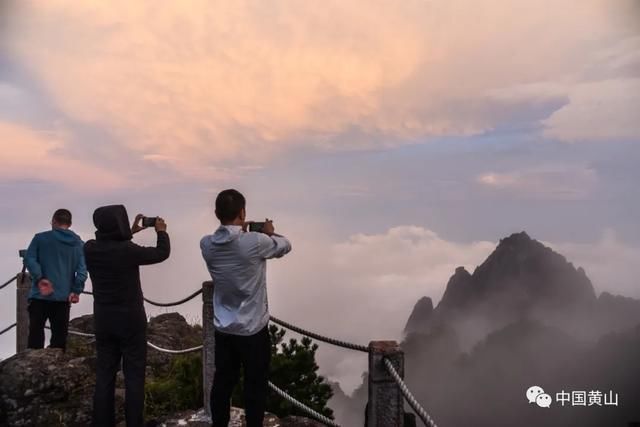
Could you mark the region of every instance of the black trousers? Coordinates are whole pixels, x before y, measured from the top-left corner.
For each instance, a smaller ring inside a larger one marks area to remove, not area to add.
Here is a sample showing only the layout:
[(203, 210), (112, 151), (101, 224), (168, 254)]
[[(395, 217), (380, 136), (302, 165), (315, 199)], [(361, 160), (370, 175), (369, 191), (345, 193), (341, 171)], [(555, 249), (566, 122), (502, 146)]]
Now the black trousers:
[(33, 298), (28, 301), (29, 322), (28, 348), (37, 349), (44, 348), (45, 335), (44, 330), (46, 320), (49, 320), (51, 331), (50, 348), (57, 348), (66, 349), (70, 311), (70, 303), (65, 301), (48, 301)]
[(93, 403), (92, 426), (115, 427), (115, 387), (116, 375), (120, 367), (121, 360), (125, 383), (125, 419), (127, 427), (133, 427), (144, 426), (144, 393), (146, 358), (146, 333), (147, 321), (144, 309), (133, 310), (115, 307), (99, 307), (94, 304), (94, 319), (95, 325), (97, 358), (96, 365), (96, 382)]
[(227, 427), (230, 417), (230, 401), (233, 390), (239, 378), (241, 366), (243, 368), (244, 378), (244, 396), (247, 427), (262, 427), (266, 402), (268, 376), (271, 357), (271, 344), (267, 326), (259, 332), (250, 336), (238, 336), (215, 332), (215, 371), (211, 395), (211, 404), (213, 423), (213, 427)]

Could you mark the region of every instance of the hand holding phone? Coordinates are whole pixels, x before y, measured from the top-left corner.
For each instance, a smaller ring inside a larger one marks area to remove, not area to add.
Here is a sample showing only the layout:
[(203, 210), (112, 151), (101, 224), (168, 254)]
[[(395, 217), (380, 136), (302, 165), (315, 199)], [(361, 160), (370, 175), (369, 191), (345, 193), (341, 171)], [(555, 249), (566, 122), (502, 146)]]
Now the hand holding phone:
[(248, 231), (258, 232), (266, 234), (270, 236), (274, 234), (274, 230), (273, 221), (266, 218), (264, 222), (257, 222), (253, 221), (249, 222)]
[(142, 219), (142, 227), (146, 228), (151, 227), (155, 227), (158, 217), (149, 217), (143, 216)]
[(248, 231), (253, 232), (262, 232), (263, 229), (265, 225), (265, 222), (260, 222), (252, 221), (247, 224), (249, 224)]

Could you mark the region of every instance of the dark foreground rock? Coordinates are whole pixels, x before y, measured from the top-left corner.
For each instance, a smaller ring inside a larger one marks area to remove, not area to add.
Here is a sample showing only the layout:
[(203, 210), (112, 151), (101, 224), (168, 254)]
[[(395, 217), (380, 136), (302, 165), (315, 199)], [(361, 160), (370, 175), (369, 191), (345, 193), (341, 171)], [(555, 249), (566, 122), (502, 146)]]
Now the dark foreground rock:
[(92, 404), (91, 399), (95, 382), (94, 377), (95, 357), (75, 357), (67, 355), (56, 349), (44, 349), (42, 350), (30, 350), (3, 361), (0, 365), (0, 425), (19, 426), (90, 426)]
[[(198, 411), (189, 411), (185, 412), (161, 419), (158, 424), (163, 427), (176, 427), (180, 426), (199, 427), (210, 427), (210, 423), (203, 421), (203, 410)], [(266, 414), (262, 427), (324, 427), (324, 425), (316, 421), (307, 418), (295, 416), (289, 416), (281, 419), (272, 414)], [(229, 427), (246, 427), (244, 410), (237, 408), (232, 408)]]

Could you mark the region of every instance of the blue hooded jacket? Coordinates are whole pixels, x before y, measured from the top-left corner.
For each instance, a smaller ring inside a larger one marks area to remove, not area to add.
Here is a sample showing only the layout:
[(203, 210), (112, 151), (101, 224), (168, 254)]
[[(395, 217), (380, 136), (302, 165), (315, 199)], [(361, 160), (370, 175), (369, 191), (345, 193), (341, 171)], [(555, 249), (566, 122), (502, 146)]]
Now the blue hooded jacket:
[[(79, 236), (72, 231), (67, 229), (55, 228), (52, 230), (36, 234), (29, 245), (25, 258), (25, 264), (32, 277), (32, 285), (29, 298), (53, 301), (67, 301), (70, 293), (80, 294), (84, 289), (84, 284), (87, 278), (87, 272), (83, 249), (83, 243)], [(48, 279), (53, 285), (54, 292), (50, 295), (44, 296), (40, 294), (37, 284), (42, 278)]]

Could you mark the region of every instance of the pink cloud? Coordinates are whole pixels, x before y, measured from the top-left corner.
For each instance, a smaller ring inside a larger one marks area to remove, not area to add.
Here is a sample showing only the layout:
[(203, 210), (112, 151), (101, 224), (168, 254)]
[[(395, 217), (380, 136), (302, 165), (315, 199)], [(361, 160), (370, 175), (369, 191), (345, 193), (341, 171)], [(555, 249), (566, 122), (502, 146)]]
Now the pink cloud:
[(111, 190), (121, 187), (125, 182), (123, 176), (94, 165), (75, 159), (64, 153), (64, 149), (67, 144), (65, 132), (59, 131), (40, 131), (7, 122), (0, 122), (0, 150), (3, 160), (0, 170), (0, 178), (7, 180), (39, 180), (58, 183), (77, 190)]
[[(343, 2), (335, 0), (316, 4), (276, 2), (198, 2), (159, 4), (152, 1), (93, 3), (61, 0), (43, 4), (22, 2), (13, 9), (4, 45), (41, 81), (63, 111), (75, 119), (105, 127), (119, 143), (138, 156), (196, 178), (217, 178), (219, 167), (234, 164), (262, 165), (291, 146), (309, 145), (334, 148), (404, 144), (415, 139), (441, 135), (471, 135), (494, 129), (513, 105), (503, 89), (555, 85), (561, 95), (580, 103), (572, 88), (580, 84), (585, 66), (592, 64), (611, 41), (631, 39), (630, 27), (616, 19), (617, 3), (606, 0), (561, 0), (552, 6), (533, 0), (512, 1), (507, 8), (502, 0), (490, 0), (474, 6), (467, 1)], [(571, 134), (579, 125), (569, 112), (562, 112), (549, 123), (564, 127), (563, 134)], [(378, 140), (333, 138), (355, 127), (367, 134), (383, 135)], [(636, 44), (623, 42), (615, 57), (626, 58)], [(518, 95), (537, 98), (533, 92)]]

